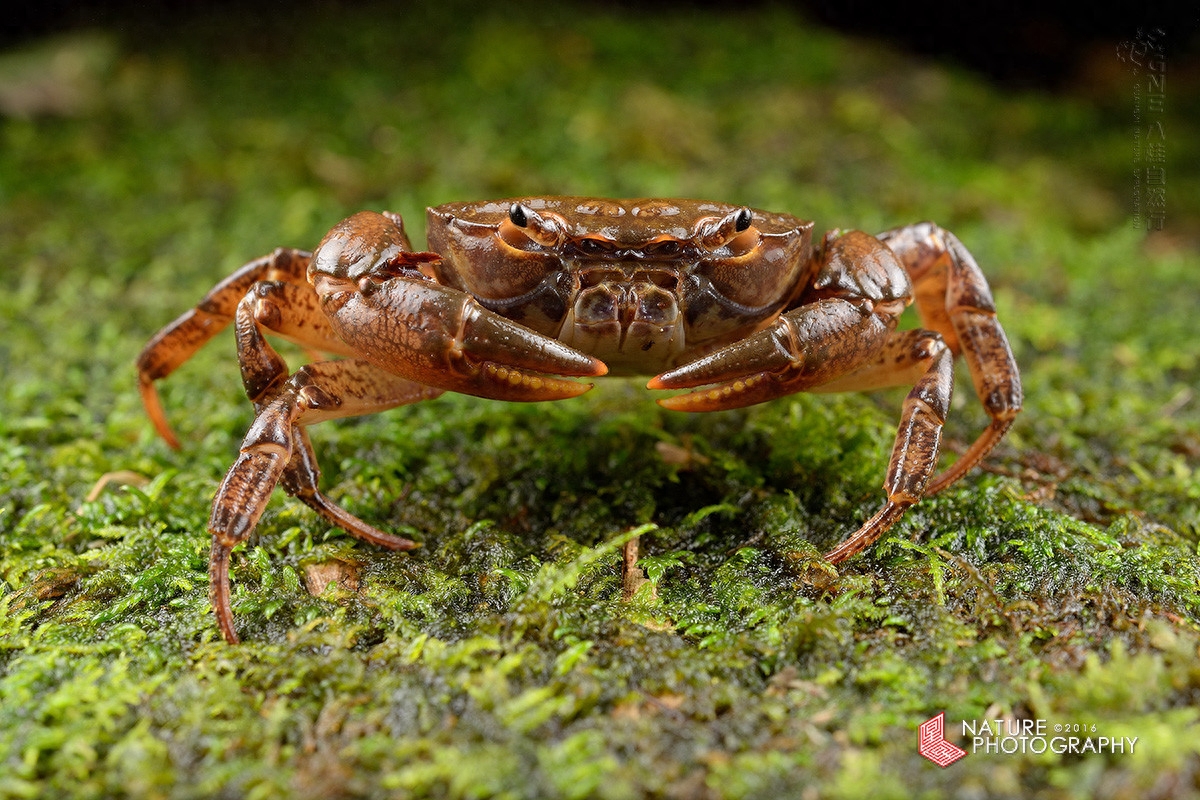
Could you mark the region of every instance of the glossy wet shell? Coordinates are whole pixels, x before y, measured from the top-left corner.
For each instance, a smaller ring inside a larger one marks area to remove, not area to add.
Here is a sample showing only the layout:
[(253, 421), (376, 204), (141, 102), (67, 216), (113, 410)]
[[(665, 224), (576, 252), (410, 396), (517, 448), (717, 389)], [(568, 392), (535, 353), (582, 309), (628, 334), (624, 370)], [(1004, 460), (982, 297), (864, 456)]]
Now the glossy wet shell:
[[(484, 307), (604, 360), (614, 374), (646, 374), (660, 371), (768, 325), (809, 279), (812, 223), (783, 214), (751, 210), (751, 226), (745, 234), (713, 247), (702, 244), (704, 226), (744, 211), (741, 206), (703, 201), (647, 199), (612, 200), (582, 197), (552, 197), (441, 205), (427, 211), (429, 248), (444, 257), (436, 269), (438, 281), (474, 295)], [(514, 203), (552, 220), (558, 238), (551, 245), (535, 241), (510, 220)], [(583, 245), (593, 245), (590, 255)]]

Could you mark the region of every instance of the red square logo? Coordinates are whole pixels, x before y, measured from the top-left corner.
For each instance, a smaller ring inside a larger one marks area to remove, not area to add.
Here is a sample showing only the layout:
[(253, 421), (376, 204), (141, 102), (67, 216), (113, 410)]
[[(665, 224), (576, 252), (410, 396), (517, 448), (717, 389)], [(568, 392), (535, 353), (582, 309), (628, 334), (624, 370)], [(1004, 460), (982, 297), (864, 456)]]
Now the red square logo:
[(918, 731), (918, 751), (920, 755), (941, 767), (946, 767), (967, 755), (966, 751), (945, 739), (944, 732), (945, 712), (941, 712), (920, 725)]

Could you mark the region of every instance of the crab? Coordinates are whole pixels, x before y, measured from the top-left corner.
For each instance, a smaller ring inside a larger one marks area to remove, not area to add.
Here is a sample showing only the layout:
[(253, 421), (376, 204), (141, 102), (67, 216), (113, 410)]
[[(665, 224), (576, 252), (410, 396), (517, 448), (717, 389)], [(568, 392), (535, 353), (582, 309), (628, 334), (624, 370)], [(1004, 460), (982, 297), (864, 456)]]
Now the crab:
[[(210, 597), (221, 634), (230, 644), (238, 641), (231, 605), (229, 566), (232, 549), (250, 536), (277, 485), (351, 536), (393, 550), (412, 550), (417, 542), (376, 529), (324, 496), (307, 426), (325, 420), (369, 414), (437, 397), (447, 391), (509, 401), (548, 401), (577, 397), (593, 386), (571, 378), (650, 374), (649, 390), (693, 390), (657, 400), (667, 409), (698, 412), (743, 407), (803, 391), (838, 392), (910, 385), (886, 475), (883, 507), (824, 557), (836, 565), (874, 544), (914, 503), (951, 485), (984, 458), (1010, 427), (1023, 402), (1018, 370), (981, 269), (955, 235), (929, 222), (878, 233), (832, 230), (814, 247), (812, 222), (742, 206), (691, 200), (530, 197), (486, 202), (449, 204), (427, 209), (428, 251), (414, 251), (399, 214), (361, 211), (335, 225), (312, 252), (282, 248), (244, 265), (151, 339), (138, 359), (140, 393), (155, 428), (172, 447), (179, 448), (154, 387), (233, 321), (243, 384), (255, 410), (254, 420), (211, 505)], [(954, 356), (962, 352), (990, 424), (954, 463), (938, 475), (941, 432), (950, 407)], [(282, 337), (328, 357), (291, 371), (264, 334)], [(922, 328), (898, 330), (899, 315), (914, 300)]]

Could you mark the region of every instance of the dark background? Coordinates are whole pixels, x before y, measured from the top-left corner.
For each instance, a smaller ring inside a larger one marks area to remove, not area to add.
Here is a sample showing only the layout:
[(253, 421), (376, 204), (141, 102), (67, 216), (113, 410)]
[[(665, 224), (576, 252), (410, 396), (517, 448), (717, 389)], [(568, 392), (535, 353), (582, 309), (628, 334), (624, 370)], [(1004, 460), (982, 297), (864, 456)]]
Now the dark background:
[[(1133, 37), (1139, 28), (1164, 30), (1173, 71), (1196, 72), (1200, 41), (1200, 13), (1186, 4), (1133, 4), (1124, 10), (1093, 8), (1086, 12), (1049, 3), (1018, 10), (1009, 2), (989, 1), (922, 0), (878, 5), (867, 10), (837, 0), (810, 0), (787, 3), (814, 21), (846, 33), (884, 40), (901, 49), (958, 63), (1010, 88), (1032, 88), (1071, 93), (1089, 93), (1106, 81), (1113, 51), (1121, 40)], [(192, 0), (110, 0), (106, 2), (74, 2), (70, 0), (48, 0), (7, 10), (0, 24), (0, 47), (50, 33), (89, 27), (119, 28), (154, 41), (169, 41), (170, 29), (181, 15), (224, 8), (243, 25), (262, 25), (264, 35), (274, 35), (279, 20), (303, 12), (304, 7), (349, 5), (353, 4), (310, 0), (295, 2), (196, 2)], [(597, 8), (619, 6), (636, 15), (639, 3), (597, 4)], [(726, 2), (656, 4), (681, 6), (724, 7)], [(740, 7), (777, 4), (741, 2)]]

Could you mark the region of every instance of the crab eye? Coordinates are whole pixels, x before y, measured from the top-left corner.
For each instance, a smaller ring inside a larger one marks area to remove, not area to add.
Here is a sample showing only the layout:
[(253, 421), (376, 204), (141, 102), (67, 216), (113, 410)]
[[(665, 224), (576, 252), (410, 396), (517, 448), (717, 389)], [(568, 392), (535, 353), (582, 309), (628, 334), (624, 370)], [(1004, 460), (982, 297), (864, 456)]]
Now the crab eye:
[[(566, 224), (562, 217), (550, 212), (540, 213), (529, 206), (515, 201), (508, 209), (508, 219), (500, 226), (501, 236), (517, 247), (522, 237), (517, 235), (514, 229), (519, 229), (524, 238), (546, 248), (555, 248), (562, 244), (566, 236)], [(506, 225), (511, 225), (506, 234), (503, 229)]]
[(703, 219), (697, 226), (694, 238), (703, 248), (713, 251), (732, 244), (734, 240), (753, 231), (753, 211), (746, 206), (727, 213), (724, 217), (718, 218), (711, 217)]

